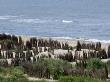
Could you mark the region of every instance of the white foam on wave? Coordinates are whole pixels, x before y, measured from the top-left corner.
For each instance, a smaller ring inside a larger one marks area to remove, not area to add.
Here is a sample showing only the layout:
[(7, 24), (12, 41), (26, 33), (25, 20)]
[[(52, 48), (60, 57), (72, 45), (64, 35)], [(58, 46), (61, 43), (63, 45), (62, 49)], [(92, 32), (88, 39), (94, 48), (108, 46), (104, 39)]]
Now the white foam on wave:
[(24, 18), (20, 19), (12, 20), (9, 21), (20, 23), (42, 23), (51, 22), (51, 20), (47, 20), (35, 19), (27, 19), (29, 18), (23, 19)]
[(58, 39), (66, 39), (70, 40), (74, 38), (71, 37), (53, 37), (51, 38)]
[(106, 43), (110, 43), (110, 40), (104, 40), (92, 39), (82, 38), (78, 38), (66, 37), (51, 37), (57, 39), (61, 39), (74, 40), (78, 40), (82, 41), (83, 39), (83, 41), (92, 42), (97, 42)]
[(106, 43), (110, 43), (110, 40), (103, 40), (93, 39), (89, 39), (85, 41), (96, 42)]
[(0, 20), (5, 20), (17, 17), (17, 16), (5, 15), (7, 16), (0, 16)]
[(110, 23), (86, 23), (84, 24), (79, 24), (82, 26), (99, 26), (106, 25), (110, 25)]
[(62, 20), (63, 23), (72, 23), (73, 21), (66, 20)]

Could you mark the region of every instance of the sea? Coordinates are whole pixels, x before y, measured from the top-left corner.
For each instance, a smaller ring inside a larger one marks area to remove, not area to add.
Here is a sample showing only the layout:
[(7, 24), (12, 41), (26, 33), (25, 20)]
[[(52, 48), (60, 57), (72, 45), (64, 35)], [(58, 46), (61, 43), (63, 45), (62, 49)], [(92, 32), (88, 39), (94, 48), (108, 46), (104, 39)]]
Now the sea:
[(110, 44), (110, 0), (0, 0), (0, 33), (6, 33), (18, 35), (39, 36), (37, 37), (54, 37), (68, 39), (85, 39), (91, 41), (96, 41), (109, 42)]

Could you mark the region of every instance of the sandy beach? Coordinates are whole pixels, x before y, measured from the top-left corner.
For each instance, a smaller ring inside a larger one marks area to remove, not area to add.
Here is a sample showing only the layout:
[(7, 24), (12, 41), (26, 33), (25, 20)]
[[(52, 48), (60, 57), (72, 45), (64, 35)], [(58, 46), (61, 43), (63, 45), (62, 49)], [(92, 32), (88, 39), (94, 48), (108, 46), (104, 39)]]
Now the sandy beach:
[(107, 50), (109, 45), (110, 45), (109, 41), (108, 43), (106, 43), (99, 41), (96, 42), (84, 40), (82, 39), (67, 39), (54, 37), (39, 37), (31, 36), (27, 36), (21, 35), (22, 39), (24, 42), (25, 44), (25, 42), (30, 40), (30, 38), (34, 38), (33, 37), (37, 39), (42, 39), (47, 40), (51, 39), (57, 41), (61, 43), (65, 43), (69, 44), (69, 46), (75, 47), (76, 46), (78, 41), (80, 41), (80, 43), (93, 44), (91, 43), (96, 44), (98, 42), (102, 43), (101, 44), (101, 48)]

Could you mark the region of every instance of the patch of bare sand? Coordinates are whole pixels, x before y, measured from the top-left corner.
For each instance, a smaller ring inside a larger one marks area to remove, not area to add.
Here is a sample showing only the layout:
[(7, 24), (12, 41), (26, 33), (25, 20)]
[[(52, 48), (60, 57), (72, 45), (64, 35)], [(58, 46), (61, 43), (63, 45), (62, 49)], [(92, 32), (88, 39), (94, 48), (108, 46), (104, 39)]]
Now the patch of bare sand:
[(28, 77), (28, 80), (33, 81), (40, 81), (44, 80), (50, 82), (57, 82), (57, 80), (46, 79), (42, 78), (30, 77)]

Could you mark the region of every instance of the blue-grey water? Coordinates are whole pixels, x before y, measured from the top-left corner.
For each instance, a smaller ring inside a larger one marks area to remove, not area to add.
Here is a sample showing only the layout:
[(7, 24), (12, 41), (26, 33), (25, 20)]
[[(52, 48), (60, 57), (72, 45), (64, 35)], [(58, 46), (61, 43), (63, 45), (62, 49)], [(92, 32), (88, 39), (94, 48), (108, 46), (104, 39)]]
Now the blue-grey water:
[(84, 38), (95, 39), (106, 40), (110, 40), (110, 0), (0, 0), (0, 33), (7, 33), (21, 35), (43, 36), (50, 37), (61, 37)]

